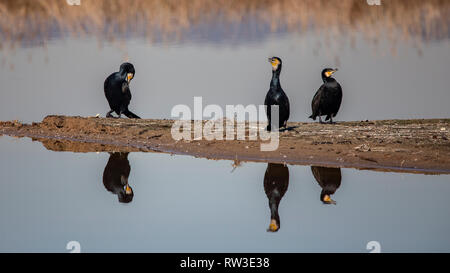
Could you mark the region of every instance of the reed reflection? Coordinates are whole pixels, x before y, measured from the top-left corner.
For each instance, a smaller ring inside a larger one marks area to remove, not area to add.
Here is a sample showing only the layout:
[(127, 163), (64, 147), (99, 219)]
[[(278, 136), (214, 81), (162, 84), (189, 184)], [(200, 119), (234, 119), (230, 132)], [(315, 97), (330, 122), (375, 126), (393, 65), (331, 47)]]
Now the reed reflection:
[(278, 210), (280, 202), (282, 198), (286, 192), (288, 188), (289, 182), (289, 171), (288, 167), (282, 164), (268, 163), (264, 178), (264, 189), (269, 201), (269, 206), (271, 213), (271, 219), (269, 227), (267, 231), (270, 232), (277, 232), (280, 228), (280, 219)]
[(336, 201), (334, 201), (331, 197), (341, 185), (341, 169), (339, 168), (320, 167), (316, 166), (311, 166), (311, 170), (316, 180), (322, 189), (320, 196), (320, 200), (325, 204), (332, 204), (336, 205)]
[(106, 189), (114, 194), (118, 196), (118, 201), (121, 203), (129, 203), (132, 201), (134, 194), (132, 189), (129, 185), (128, 178), (131, 170), (128, 158), (128, 153), (113, 152), (115, 153), (110, 153), (109, 159), (103, 173), (103, 183)]
[(369, 6), (365, 0), (344, 0), (338, 1), (312, 0), (268, 0), (264, 1), (256, 0), (239, 1), (235, 0), (218, 0), (214, 1), (202, 0), (137, 0), (129, 1), (107, 0), (83, 0), (80, 6), (69, 6), (66, 1), (52, 0), (43, 1), (29, 0), (1, 0), (0, 5), (0, 46), (4, 40), (19, 45), (29, 44), (42, 45), (55, 38), (62, 38), (70, 34), (76, 37), (91, 35), (108, 40), (125, 39), (131, 37), (144, 37), (153, 42), (164, 41), (182, 41), (197, 37), (211, 41), (220, 40), (224, 34), (244, 41), (251, 37), (262, 37), (271, 32), (294, 32), (302, 34), (311, 31), (326, 34), (329, 39), (349, 35), (354, 38), (352, 32), (357, 32), (377, 44), (382, 34), (394, 43), (398, 40), (419, 40), (426, 41), (447, 39), (449, 35), (449, 19), (450, 1), (440, 0), (405, 0), (385, 1), (379, 6)]

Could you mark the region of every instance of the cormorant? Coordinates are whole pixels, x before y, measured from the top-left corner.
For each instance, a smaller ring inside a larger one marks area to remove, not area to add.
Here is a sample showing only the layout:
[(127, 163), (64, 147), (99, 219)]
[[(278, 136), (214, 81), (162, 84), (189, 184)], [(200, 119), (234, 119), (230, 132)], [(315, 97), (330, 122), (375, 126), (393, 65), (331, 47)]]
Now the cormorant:
[(140, 119), (140, 117), (128, 110), (128, 106), (132, 97), (129, 86), (131, 80), (134, 78), (135, 72), (134, 66), (130, 63), (126, 63), (121, 64), (119, 72), (112, 73), (111, 75), (107, 77), (104, 83), (104, 92), (107, 100), (109, 104), (111, 110), (106, 114), (106, 117), (113, 117), (110, 113), (115, 112), (120, 118), (122, 114), (130, 118)]
[(341, 183), (341, 168), (331, 168), (325, 167), (311, 166), (311, 170), (317, 182), (318, 182), (322, 189), (320, 196), (320, 200), (325, 204), (336, 204), (336, 202), (331, 199), (331, 195), (335, 193), (335, 192), (339, 187)]
[[(287, 96), (281, 87), (279, 78), (282, 67), (282, 62), (280, 58), (276, 57), (272, 57), (268, 59), (272, 66), (272, 77), (269, 90), (265, 98), (266, 112), (268, 118), (268, 122), (267, 131), (271, 131), (271, 105), (279, 105), (279, 121), (278, 128), (286, 127), (287, 121), (289, 119), (290, 111), (289, 100)], [(277, 127), (273, 129), (278, 129)]]
[(130, 172), (130, 165), (128, 159), (128, 153), (114, 152), (116, 153), (110, 153), (110, 157), (106, 166), (103, 173), (103, 183), (106, 189), (114, 194), (118, 195), (119, 202), (124, 203), (128, 203), (132, 201), (134, 194), (132, 189), (128, 183), (128, 179)]
[(282, 198), (286, 192), (288, 188), (289, 182), (289, 171), (288, 167), (282, 164), (268, 163), (264, 178), (264, 189), (269, 201), (269, 205), (271, 213), (271, 221), (269, 227), (267, 231), (272, 232), (277, 232), (280, 228), (280, 219), (278, 211), (279, 204)]
[(326, 121), (330, 120), (330, 123), (334, 123), (333, 122), (332, 118), (335, 117), (340, 107), (342, 99), (342, 89), (340, 85), (332, 76), (338, 69), (325, 68), (321, 73), (323, 82), (324, 82), (314, 96), (312, 102), (312, 114), (309, 118), (315, 120), (318, 115), (320, 123), (323, 123), (321, 117), (322, 116), (326, 115)]

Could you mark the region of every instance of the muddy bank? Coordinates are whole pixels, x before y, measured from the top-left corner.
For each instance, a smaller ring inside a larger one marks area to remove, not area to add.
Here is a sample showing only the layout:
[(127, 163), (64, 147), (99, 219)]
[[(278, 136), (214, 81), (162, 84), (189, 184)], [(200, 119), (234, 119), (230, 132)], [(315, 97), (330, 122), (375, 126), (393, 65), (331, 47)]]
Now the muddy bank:
[(375, 168), (384, 170), (427, 173), (450, 173), (450, 119), (414, 120), (399, 120), (344, 122), (336, 124), (300, 123), (289, 123), (290, 130), (281, 133), (279, 147), (276, 151), (260, 152), (261, 140), (235, 140), (231, 141), (217, 140), (209, 141), (204, 139), (188, 141), (183, 140), (175, 141), (171, 136), (172, 120), (142, 120), (70, 117), (64, 116), (47, 116), (41, 123), (23, 124), (15, 121), (0, 122), (0, 134), (21, 137), (29, 137), (42, 142), (47, 149), (57, 151), (92, 152), (128, 151), (159, 152), (190, 155), (212, 159), (226, 159), (240, 161), (266, 161), (293, 164), (301, 164), (369, 169)]

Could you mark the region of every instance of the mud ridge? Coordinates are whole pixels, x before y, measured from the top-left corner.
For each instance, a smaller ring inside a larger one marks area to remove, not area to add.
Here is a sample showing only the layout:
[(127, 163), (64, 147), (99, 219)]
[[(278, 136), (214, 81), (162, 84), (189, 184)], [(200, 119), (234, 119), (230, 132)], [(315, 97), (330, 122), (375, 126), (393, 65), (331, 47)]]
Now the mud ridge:
[(275, 162), (291, 164), (329, 166), (420, 173), (441, 173), (450, 174), (450, 119), (400, 120), (340, 122), (336, 124), (302, 123), (292, 122), (288, 124), (289, 130), (280, 133), (279, 147), (276, 151), (264, 152), (260, 151), (260, 145), (268, 141), (248, 140), (249, 128), (257, 126), (251, 123), (241, 124), (246, 130), (246, 140), (215, 140), (209, 141), (205, 139), (176, 141), (172, 138), (171, 131), (174, 120), (158, 120), (146, 119), (140, 120), (88, 117), (52, 116), (45, 117), (40, 123), (25, 124), (15, 121), (0, 122), (0, 134), (18, 137), (28, 137), (41, 142), (47, 149), (55, 151), (88, 152), (158, 152), (188, 155), (211, 159), (224, 159), (238, 161)]

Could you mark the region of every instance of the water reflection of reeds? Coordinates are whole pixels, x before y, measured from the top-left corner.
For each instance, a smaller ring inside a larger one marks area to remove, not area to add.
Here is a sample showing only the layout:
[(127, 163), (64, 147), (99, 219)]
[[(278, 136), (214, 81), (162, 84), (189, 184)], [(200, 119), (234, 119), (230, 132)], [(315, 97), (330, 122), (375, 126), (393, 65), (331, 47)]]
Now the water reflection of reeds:
[[(195, 38), (210, 41), (219, 41), (225, 37), (234, 37), (245, 42), (249, 39), (257, 39), (274, 32), (296, 32), (315, 31), (330, 38), (350, 37), (361, 33), (369, 40), (376, 42), (383, 36), (394, 42), (401, 40), (425, 42), (435, 40), (448, 39), (450, 35), (450, 0), (382, 0), (382, 6), (369, 6), (365, 0), (343, 0), (339, 1), (321, 0), (154, 0), (135, 0), (129, 1), (107, 0), (81, 0), (81, 6), (69, 6), (65, 0), (1, 0), (0, 5), (0, 47), (44, 44), (51, 39), (63, 38), (68, 35), (79, 36), (93, 36), (110, 41), (132, 37), (145, 38), (152, 42), (181, 42)], [(235, 35), (235, 31), (241, 31), (245, 29), (243, 35)]]

